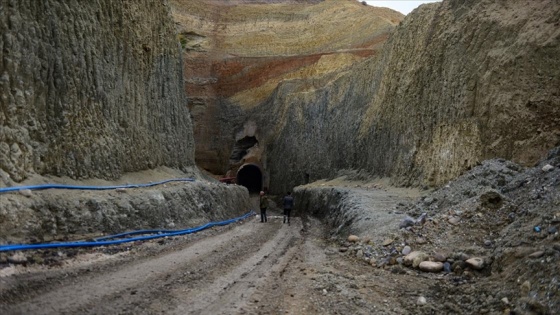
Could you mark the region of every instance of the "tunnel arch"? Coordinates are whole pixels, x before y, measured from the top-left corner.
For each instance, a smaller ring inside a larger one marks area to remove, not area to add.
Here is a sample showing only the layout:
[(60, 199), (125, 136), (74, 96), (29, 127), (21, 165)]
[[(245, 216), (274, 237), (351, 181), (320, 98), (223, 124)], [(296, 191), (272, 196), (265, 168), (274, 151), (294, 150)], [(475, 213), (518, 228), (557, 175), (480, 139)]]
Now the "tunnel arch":
[(260, 167), (255, 164), (249, 163), (241, 166), (238, 170), (236, 176), (236, 180), (237, 184), (246, 187), (249, 191), (249, 193), (257, 193), (263, 189), (263, 173)]

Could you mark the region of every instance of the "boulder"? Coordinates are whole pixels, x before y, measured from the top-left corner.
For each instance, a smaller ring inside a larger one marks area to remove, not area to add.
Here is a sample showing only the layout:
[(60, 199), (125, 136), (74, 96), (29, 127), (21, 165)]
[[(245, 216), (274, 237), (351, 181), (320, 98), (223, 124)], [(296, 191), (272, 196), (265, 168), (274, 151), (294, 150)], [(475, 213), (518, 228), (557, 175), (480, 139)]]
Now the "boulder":
[(440, 272), (443, 268), (443, 263), (439, 262), (427, 261), (422, 261), (419, 265), (419, 269), (423, 271), (430, 272)]
[(484, 261), (482, 258), (478, 257), (474, 257), (467, 260), (466, 261), (467, 264), (472, 268), (476, 270), (480, 270), (484, 268)]
[(412, 265), (414, 260), (415, 259), (419, 256), (423, 255), (427, 255), (424, 252), (420, 251), (412, 251), (412, 252), (404, 257), (404, 259), (403, 263), (408, 266)]

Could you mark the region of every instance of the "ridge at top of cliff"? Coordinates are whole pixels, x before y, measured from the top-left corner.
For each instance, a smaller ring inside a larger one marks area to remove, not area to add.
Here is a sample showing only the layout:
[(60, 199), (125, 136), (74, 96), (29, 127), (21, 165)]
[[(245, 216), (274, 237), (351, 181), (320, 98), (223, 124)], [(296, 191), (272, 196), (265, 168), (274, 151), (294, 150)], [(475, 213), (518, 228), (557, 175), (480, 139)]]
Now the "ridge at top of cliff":
[(204, 0), (172, 0), (174, 18), (179, 27), (179, 33), (192, 37), (204, 38), (200, 44), (200, 50), (225, 55), (258, 57), (273, 56), (289, 56), (376, 47), (379, 42), (378, 37), (385, 34), (405, 17), (399, 12), (386, 8), (366, 6), (355, 0), (296, 1), (292, 0), (236, 0), (226, 1)]

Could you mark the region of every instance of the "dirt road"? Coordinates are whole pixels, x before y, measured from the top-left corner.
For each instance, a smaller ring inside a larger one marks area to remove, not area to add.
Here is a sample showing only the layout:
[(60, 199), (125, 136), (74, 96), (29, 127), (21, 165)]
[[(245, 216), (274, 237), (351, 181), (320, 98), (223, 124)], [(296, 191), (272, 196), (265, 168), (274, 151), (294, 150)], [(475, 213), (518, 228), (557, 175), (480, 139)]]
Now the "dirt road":
[[(278, 211), (271, 211), (269, 222), (263, 223), (256, 217), (225, 227), (214, 228), (196, 234), (112, 248), (83, 250), (56, 266), (40, 269), (27, 267), (24, 273), (20, 270), (13, 275), (0, 277), (0, 314), (372, 314), (407, 314), (401, 303), (414, 305), (394, 291), (405, 282), (402, 275), (372, 268), (365, 262), (339, 252), (339, 246), (327, 240), (325, 227), (316, 219), (304, 217), (293, 218), (291, 225), (283, 224)], [(51, 255), (66, 255), (61, 251), (53, 251)]]

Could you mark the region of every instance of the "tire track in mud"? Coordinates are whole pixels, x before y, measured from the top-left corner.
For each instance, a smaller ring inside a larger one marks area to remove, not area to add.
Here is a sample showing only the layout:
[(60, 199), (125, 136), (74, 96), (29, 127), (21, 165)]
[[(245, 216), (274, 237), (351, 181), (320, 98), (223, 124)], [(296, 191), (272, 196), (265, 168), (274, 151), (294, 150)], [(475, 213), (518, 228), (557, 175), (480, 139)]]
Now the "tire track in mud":
[[(262, 243), (280, 241), (279, 228), (273, 224), (260, 224), (250, 220), (224, 233), (200, 240), (180, 250), (137, 262), (127, 263), (108, 272), (89, 274), (77, 277), (69, 284), (55, 288), (43, 294), (9, 306), (5, 310), (5, 314), (22, 314), (31, 313), (54, 314), (89, 313), (130, 313), (139, 314), (168, 312), (185, 301), (185, 296), (174, 297), (170, 292), (180, 292), (186, 289), (192, 297), (197, 292), (207, 292), (209, 285), (224, 274), (228, 274), (249, 257), (260, 257), (254, 253), (262, 252)], [(275, 243), (267, 247), (277, 247)]]
[(259, 251), (248, 257), (233, 270), (223, 275), (210, 286), (205, 288), (203, 293), (198, 295), (177, 307), (171, 314), (183, 314), (187, 312), (191, 314), (231, 314), (239, 312), (243, 312), (252, 307), (253, 302), (259, 300), (260, 290), (265, 284), (270, 282), (272, 277), (283, 269), (285, 265), (295, 253), (301, 242), (299, 231), (301, 223), (290, 225), (283, 225), (278, 229), (278, 233), (271, 239), (262, 245)]

